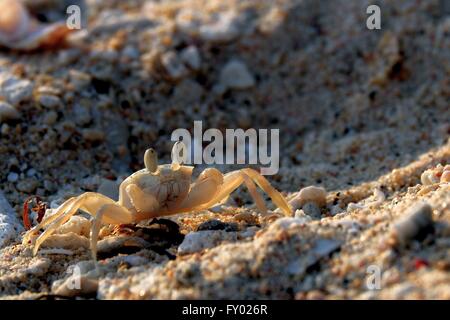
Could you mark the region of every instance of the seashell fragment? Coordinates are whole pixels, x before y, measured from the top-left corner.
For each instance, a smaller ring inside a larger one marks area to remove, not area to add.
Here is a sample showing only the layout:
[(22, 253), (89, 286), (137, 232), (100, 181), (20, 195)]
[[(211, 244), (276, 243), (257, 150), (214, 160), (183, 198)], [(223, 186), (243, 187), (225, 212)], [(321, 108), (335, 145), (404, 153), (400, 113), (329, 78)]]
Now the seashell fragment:
[(71, 30), (66, 26), (65, 22), (42, 23), (33, 17), (23, 3), (17, 0), (0, 0), (0, 45), (9, 49), (24, 50), (32, 50), (45, 47), (53, 47), (61, 44)]

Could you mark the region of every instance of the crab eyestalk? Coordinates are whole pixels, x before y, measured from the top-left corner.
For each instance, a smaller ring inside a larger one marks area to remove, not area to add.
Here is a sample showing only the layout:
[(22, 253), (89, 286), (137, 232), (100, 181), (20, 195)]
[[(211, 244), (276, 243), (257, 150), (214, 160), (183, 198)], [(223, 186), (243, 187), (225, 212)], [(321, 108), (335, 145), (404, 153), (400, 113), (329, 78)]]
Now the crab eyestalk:
[(187, 158), (187, 152), (186, 147), (184, 143), (180, 141), (177, 141), (174, 145), (172, 149), (171, 155), (172, 161), (172, 169), (177, 170), (178, 170), (180, 166), (186, 162)]
[(153, 173), (157, 171), (158, 164), (158, 160), (156, 151), (154, 149), (150, 148), (151, 149), (147, 149), (144, 155), (144, 162), (145, 166), (148, 171)]

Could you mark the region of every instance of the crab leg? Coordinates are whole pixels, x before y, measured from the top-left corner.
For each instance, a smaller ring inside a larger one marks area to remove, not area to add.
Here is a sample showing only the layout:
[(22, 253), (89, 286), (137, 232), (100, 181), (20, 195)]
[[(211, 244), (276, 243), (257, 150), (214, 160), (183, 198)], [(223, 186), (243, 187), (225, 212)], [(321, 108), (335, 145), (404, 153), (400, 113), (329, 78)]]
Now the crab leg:
[(250, 169), (243, 169), (225, 174), (222, 189), (207, 203), (196, 209), (204, 209), (212, 206), (215, 204), (220, 202), (236, 189), (243, 183), (245, 183), (259, 210), (263, 213), (267, 211), (266, 207), (260, 194), (257, 192), (253, 180), (265, 192), (269, 195), (273, 202), (287, 215), (291, 215), (291, 210), (283, 196), (274, 188), (270, 184), (264, 177), (254, 170)]
[(267, 179), (255, 170), (248, 168), (244, 169), (241, 170), (255, 181), (258, 186), (266, 193), (267, 193), (272, 200), (285, 214), (285, 215), (290, 216), (292, 213), (291, 209), (285, 199), (281, 194), (281, 193), (271, 186)]
[(65, 203), (58, 208), (58, 212), (55, 214), (55, 218), (50, 220), (53, 216), (49, 218), (50, 221), (46, 221), (43, 225), (48, 225), (47, 229), (36, 239), (33, 250), (33, 254), (36, 254), (41, 244), (50, 236), (54, 233), (56, 229), (62, 225), (70, 219), (70, 217), (77, 213), (78, 209), (82, 209), (89, 213), (89, 214), (94, 215), (96, 211), (98, 211), (100, 207), (106, 204), (115, 204), (115, 201), (107, 197), (100, 194), (91, 192), (88, 192), (76, 198), (70, 199)]
[(37, 225), (28, 231), (24, 236), (23, 240), (26, 244), (30, 241), (31, 237), (35, 232), (52, 223), (56, 220), (62, 215), (63, 215), (66, 210), (77, 198), (78, 197), (73, 197), (67, 200), (56, 209), (56, 213), (55, 213), (50, 216), (44, 217), (44, 219)]
[[(178, 209), (174, 212), (171, 212), (167, 214), (203, 210), (211, 207), (214, 205), (223, 201), (236, 189), (243, 183), (246, 185), (259, 210), (263, 213), (267, 213), (267, 208), (262, 197), (257, 191), (254, 182), (241, 170), (232, 172), (231, 172), (223, 176), (223, 182), (220, 184), (217, 183), (220, 181), (212, 179), (206, 184), (208, 180), (204, 178), (200, 181), (194, 183), (188, 196)], [(205, 171), (201, 175), (207, 175)]]
[(257, 207), (262, 214), (267, 214), (267, 208), (262, 197), (258, 192), (255, 184), (248, 176), (244, 174), (243, 176), (244, 182), (251, 195), (255, 202)]
[(203, 205), (200, 209), (205, 209), (210, 207), (222, 201), (226, 198), (243, 183), (244, 179), (242, 173), (239, 171), (234, 171), (224, 175), (223, 182), (221, 188), (214, 197), (211, 198), (208, 202)]
[(91, 226), (90, 244), (92, 259), (97, 262), (97, 244), (99, 232), (101, 227), (103, 223), (122, 224), (129, 224), (135, 222), (135, 218), (132, 213), (125, 208), (117, 204), (105, 204), (96, 212)]

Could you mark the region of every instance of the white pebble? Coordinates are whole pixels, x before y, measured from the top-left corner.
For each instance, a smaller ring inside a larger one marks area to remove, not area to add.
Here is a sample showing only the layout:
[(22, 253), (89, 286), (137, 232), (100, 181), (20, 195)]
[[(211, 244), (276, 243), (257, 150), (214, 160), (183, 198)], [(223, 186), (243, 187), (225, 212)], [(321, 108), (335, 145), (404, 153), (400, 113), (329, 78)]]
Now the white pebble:
[(220, 77), (220, 84), (226, 88), (233, 89), (245, 89), (253, 87), (255, 85), (255, 81), (253, 77), (244, 63), (238, 60), (232, 60), (225, 65), (221, 72)]
[(32, 97), (33, 89), (33, 84), (29, 81), (20, 79), (13, 75), (5, 72), (1, 72), (0, 75), (0, 96), (6, 97), (6, 100), (14, 106), (16, 106), (23, 101), (28, 100)]
[(8, 182), (12, 182), (13, 183), (18, 181), (19, 177), (19, 175), (18, 174), (14, 172), (10, 172), (7, 177)]

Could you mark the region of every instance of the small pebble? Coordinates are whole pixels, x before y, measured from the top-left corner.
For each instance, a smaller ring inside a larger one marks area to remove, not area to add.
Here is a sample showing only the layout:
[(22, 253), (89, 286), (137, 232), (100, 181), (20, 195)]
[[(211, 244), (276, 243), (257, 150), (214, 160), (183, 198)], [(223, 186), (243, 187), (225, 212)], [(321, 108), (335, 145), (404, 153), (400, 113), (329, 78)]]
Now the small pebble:
[(103, 131), (96, 129), (92, 129), (88, 128), (90, 129), (83, 129), (82, 131), (82, 135), (85, 140), (91, 142), (100, 142), (104, 141), (105, 137), (105, 135)]
[(32, 177), (36, 175), (37, 173), (37, 171), (35, 169), (31, 168), (29, 169), (28, 169), (26, 173), (27, 177)]
[(36, 189), (38, 185), (38, 183), (35, 179), (31, 178), (27, 178), (17, 183), (16, 187), (19, 191), (30, 194), (34, 192)]
[(53, 108), (57, 107), (61, 105), (61, 100), (57, 96), (46, 94), (44, 94), (39, 97), (39, 103), (43, 106), (47, 108)]
[(317, 204), (313, 202), (306, 202), (302, 207), (303, 212), (314, 219), (320, 219), (321, 217), (321, 211)]
[(0, 101), (0, 123), (5, 122), (9, 120), (14, 120), (19, 118), (20, 116), (20, 114), (18, 110), (8, 103), (3, 101)]
[(69, 73), (70, 80), (72, 85), (74, 86), (76, 90), (81, 90), (86, 87), (88, 87), (91, 83), (92, 78), (89, 74), (75, 70), (70, 70)]
[(18, 174), (14, 172), (10, 172), (7, 177), (7, 181), (13, 183), (18, 181), (19, 177), (19, 175)]
[(56, 112), (52, 110), (45, 114), (43, 119), (43, 123), (50, 126), (56, 123), (58, 116)]
[(404, 246), (408, 244), (413, 240), (422, 240), (430, 233), (434, 230), (432, 215), (432, 209), (430, 205), (426, 203), (420, 203), (411, 207), (407, 212), (394, 226), (393, 230), (393, 234), (397, 242), (400, 246)]
[(4, 72), (0, 72), (0, 96), (6, 97), (6, 100), (14, 106), (16, 106), (23, 101), (28, 100), (32, 97), (33, 91), (33, 84), (29, 81), (20, 79), (8, 73)]
[(194, 70), (198, 70), (199, 69), (201, 64), (201, 60), (199, 52), (196, 46), (190, 46), (182, 50), (180, 56), (182, 60), (186, 65)]
[(78, 103), (75, 103), (72, 110), (74, 118), (73, 119), (76, 124), (82, 126), (89, 124), (92, 120), (91, 112), (89, 108), (88, 107)]
[(129, 45), (130, 46), (126, 46), (122, 51), (122, 54), (127, 57), (133, 59), (138, 59), (140, 55), (140, 53), (136, 47)]
[(253, 87), (255, 85), (255, 81), (253, 77), (247, 67), (244, 63), (238, 60), (232, 60), (225, 65), (221, 72), (220, 77), (220, 84), (226, 88), (233, 89), (245, 89)]

